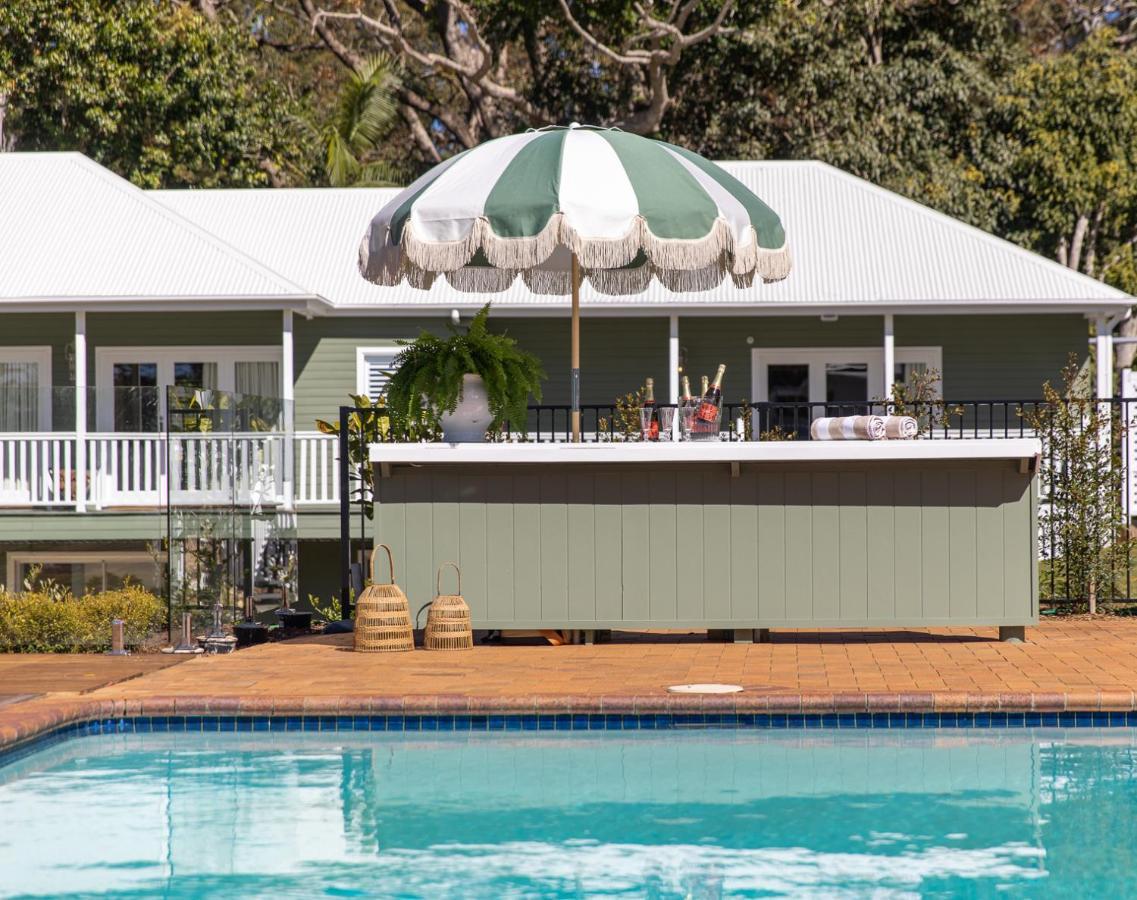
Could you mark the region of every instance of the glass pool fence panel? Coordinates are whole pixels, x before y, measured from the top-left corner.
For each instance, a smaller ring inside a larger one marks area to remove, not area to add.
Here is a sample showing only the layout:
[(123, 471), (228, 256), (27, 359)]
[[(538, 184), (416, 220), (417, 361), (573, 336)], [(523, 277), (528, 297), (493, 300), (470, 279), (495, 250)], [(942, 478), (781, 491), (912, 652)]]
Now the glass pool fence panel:
[(208, 631), (218, 624), (230, 624), (249, 616), (262, 617), (296, 597), (296, 520), (290, 501), (293, 446), (287, 429), (292, 410), (279, 398), (186, 387), (171, 387), (166, 390), (162, 447), (164, 455), (163, 540), (169, 551), (167, 582), (171, 631), (180, 626), (181, 613), (190, 612), (197, 631)]

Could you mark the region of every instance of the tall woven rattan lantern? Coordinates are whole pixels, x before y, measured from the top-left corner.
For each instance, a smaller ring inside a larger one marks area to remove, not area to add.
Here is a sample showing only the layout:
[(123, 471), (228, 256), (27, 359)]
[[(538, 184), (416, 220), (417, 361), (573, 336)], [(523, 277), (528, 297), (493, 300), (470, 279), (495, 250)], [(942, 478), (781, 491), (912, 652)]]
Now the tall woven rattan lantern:
[[(461, 595), (461, 573), (455, 562), (445, 562), (439, 567), (436, 585), (436, 596), (429, 607), (423, 646), (429, 650), (464, 650), (473, 648), (473, 640), (470, 610), (467, 603)], [(458, 593), (453, 595), (442, 595), (441, 590), (441, 574), (447, 566), (453, 567), (457, 575)]]
[[(393, 556), (390, 546), (380, 543), (373, 549), (370, 559), (370, 567), (373, 583), (364, 589), (357, 603), (354, 630), (354, 650), (358, 652), (386, 652), (409, 651), (414, 649), (413, 630), (407, 597), (395, 582)], [(390, 582), (377, 584), (375, 573), (375, 556), (380, 547), (385, 550), (389, 560)]]

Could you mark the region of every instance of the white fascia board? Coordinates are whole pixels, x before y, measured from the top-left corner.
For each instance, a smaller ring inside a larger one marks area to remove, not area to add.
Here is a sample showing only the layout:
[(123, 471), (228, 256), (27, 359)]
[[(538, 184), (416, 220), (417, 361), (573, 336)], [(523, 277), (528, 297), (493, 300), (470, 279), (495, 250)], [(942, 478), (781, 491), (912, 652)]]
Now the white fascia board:
[[(742, 316), (880, 316), (886, 314), (901, 316), (942, 315), (1075, 314), (1089, 317), (1122, 314), (1137, 303), (1137, 299), (1113, 301), (1098, 300), (1075, 304), (1070, 301), (1026, 301), (1014, 303), (965, 303), (916, 305), (855, 303), (831, 305), (801, 304), (663, 304), (646, 306), (608, 304), (596, 305), (582, 302), (581, 317), (666, 317), (670, 315), (717, 317)], [(342, 305), (326, 307), (318, 314), (335, 317), (370, 317), (380, 315), (449, 316), (452, 309), (468, 312), (480, 309), (493, 295), (474, 295), (474, 300), (463, 299), (447, 303), (374, 305)], [(571, 314), (568, 299), (558, 303), (494, 303), (492, 309), (496, 314), (520, 317), (562, 317)]]

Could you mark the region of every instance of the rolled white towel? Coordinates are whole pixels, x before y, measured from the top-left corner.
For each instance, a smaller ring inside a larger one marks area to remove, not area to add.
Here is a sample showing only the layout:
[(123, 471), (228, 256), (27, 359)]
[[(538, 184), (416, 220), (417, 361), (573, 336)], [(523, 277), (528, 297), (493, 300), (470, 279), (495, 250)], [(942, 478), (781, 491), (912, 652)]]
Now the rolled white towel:
[(816, 419), (811, 423), (811, 439), (816, 440), (880, 440), (886, 437), (883, 417), (874, 415), (860, 415), (862, 416), (824, 417)]
[(885, 433), (887, 439), (912, 439), (917, 437), (919, 432), (918, 420), (909, 416), (890, 416), (884, 416)]

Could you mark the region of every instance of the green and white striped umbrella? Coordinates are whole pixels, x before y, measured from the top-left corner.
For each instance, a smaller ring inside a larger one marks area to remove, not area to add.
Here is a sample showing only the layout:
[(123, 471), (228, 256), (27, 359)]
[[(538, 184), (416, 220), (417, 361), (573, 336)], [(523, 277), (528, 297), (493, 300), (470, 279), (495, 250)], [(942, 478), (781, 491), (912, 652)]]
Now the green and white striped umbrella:
[(389, 286), (402, 281), (427, 289), (439, 273), (462, 291), (503, 291), (520, 275), (536, 293), (575, 294), (571, 263), (575, 255), (582, 276), (603, 294), (641, 293), (653, 277), (674, 291), (707, 290), (730, 276), (738, 287), (749, 287), (756, 275), (767, 282), (786, 278), (791, 264), (784, 231), (776, 213), (739, 181), (717, 165), (681, 147), (616, 130), (574, 126), (542, 129), (492, 140), (437, 165), (396, 197), (374, 217), (360, 249), (360, 272), (371, 281)]

